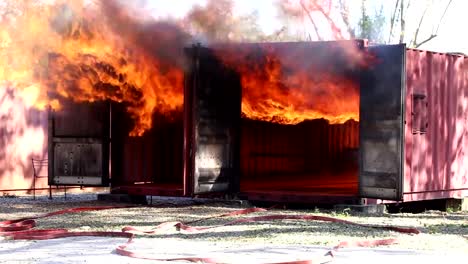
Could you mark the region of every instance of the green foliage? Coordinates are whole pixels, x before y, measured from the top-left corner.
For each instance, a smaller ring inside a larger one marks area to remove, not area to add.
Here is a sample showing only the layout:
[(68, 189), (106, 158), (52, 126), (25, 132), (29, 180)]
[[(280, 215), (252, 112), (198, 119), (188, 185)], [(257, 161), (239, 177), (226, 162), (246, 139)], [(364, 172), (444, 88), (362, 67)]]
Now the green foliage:
[(379, 11), (376, 10), (373, 16), (369, 15), (366, 6), (366, 1), (364, 0), (361, 5), (361, 16), (358, 23), (356, 31), (356, 37), (370, 40), (371, 42), (378, 43), (384, 43), (383, 36), (383, 28), (385, 24), (385, 16), (383, 12), (383, 7), (382, 5)]
[(432, 234), (439, 233), (440, 233), (440, 230), (438, 226), (436, 225), (428, 225), (427, 228), (428, 233)]
[(263, 33), (258, 24), (258, 13), (254, 11), (248, 14), (240, 15), (236, 15), (234, 11), (234, 2), (231, 0), (209, 0), (205, 6), (195, 6), (189, 13), (187, 17), (188, 21), (193, 27), (195, 31), (202, 34), (211, 40), (216, 40), (223, 41), (227, 40), (244, 41), (251, 41), (259, 39), (263, 37)]
[(452, 213), (461, 211), (461, 204), (457, 205), (449, 206), (446, 207), (446, 212), (448, 213)]
[(350, 208), (344, 208), (343, 210), (337, 211), (332, 211), (332, 216), (341, 217), (349, 217), (351, 215), (352, 209)]

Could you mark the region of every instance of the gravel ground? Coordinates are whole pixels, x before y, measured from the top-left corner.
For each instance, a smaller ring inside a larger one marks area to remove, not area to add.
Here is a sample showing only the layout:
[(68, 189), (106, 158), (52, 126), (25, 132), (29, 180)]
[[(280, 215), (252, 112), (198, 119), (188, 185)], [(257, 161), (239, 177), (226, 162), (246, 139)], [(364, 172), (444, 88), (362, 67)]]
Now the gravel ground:
[[(392, 225), (418, 228), (422, 233), (418, 235), (410, 235), (377, 229), (334, 223), (315, 221), (299, 221), (295, 220), (267, 221), (234, 225), (217, 228), (197, 233), (184, 233), (174, 229), (164, 230), (157, 234), (144, 237), (149, 238), (172, 240), (194, 241), (235, 245), (272, 245), (333, 246), (342, 241), (347, 241), (386, 238), (398, 238), (401, 243), (385, 247), (398, 249), (427, 250), (441, 252), (468, 253), (468, 212), (450, 213), (433, 211), (417, 214), (402, 214), (362, 215), (350, 213), (339, 213), (323, 210), (284, 210), (274, 209), (269, 211), (242, 216), (207, 219), (194, 223), (193, 226), (208, 226), (221, 224), (238, 218), (271, 214), (284, 214), (288, 215), (311, 214), (335, 217), (359, 223), (382, 225)], [(143, 206), (135, 208), (116, 209), (60, 215), (36, 220), (39, 229), (56, 228), (65, 228), (76, 231), (117, 231), (126, 226), (132, 226), (144, 229), (149, 229), (163, 222), (170, 221), (188, 222), (236, 210), (241, 207), (222, 203), (206, 203), (199, 201), (195, 203), (191, 200), (176, 198), (154, 198), (152, 203), (166, 205), (162, 207), (149, 207)], [(34, 201), (29, 197), (0, 198), (0, 221), (22, 217), (32, 216), (42, 213), (68, 208), (87, 206), (112, 205), (113, 203), (96, 201), (96, 194), (78, 195), (70, 195), (66, 201), (61, 197), (55, 197), (52, 201), (42, 197)]]

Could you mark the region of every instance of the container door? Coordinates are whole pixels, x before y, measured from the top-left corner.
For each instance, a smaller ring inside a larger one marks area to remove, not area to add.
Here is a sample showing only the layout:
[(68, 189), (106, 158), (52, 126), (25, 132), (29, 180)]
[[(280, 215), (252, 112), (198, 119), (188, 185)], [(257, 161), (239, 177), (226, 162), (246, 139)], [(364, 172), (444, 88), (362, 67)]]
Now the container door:
[(217, 192), (236, 192), (239, 188), (239, 138), (241, 111), (241, 89), (239, 76), (232, 70), (228, 69), (218, 60), (211, 50), (195, 46), (187, 51), (193, 64), (187, 76), (186, 85), (186, 96), (193, 98), (187, 102), (193, 106), (186, 105), (186, 110), (191, 111), (191, 140), (190, 159), (192, 163), (191, 170), (192, 175), (188, 184), (192, 184), (192, 194), (197, 194)]
[(390, 45), (369, 47), (369, 51), (374, 57), (373, 63), (362, 73), (360, 97), (360, 164), (359, 187), (361, 197), (395, 200), (402, 200), (403, 163), (404, 151), (403, 145), (404, 127), (404, 102), (403, 98), (405, 85), (405, 56), (406, 46), (402, 45)]
[(72, 103), (65, 104), (62, 110), (49, 113), (49, 138), (48, 149), (49, 162), (48, 166), (49, 178), (49, 185), (69, 185), (92, 186), (108, 186), (109, 182), (109, 120), (110, 108), (107, 102), (89, 104), (85, 103), (78, 104)]

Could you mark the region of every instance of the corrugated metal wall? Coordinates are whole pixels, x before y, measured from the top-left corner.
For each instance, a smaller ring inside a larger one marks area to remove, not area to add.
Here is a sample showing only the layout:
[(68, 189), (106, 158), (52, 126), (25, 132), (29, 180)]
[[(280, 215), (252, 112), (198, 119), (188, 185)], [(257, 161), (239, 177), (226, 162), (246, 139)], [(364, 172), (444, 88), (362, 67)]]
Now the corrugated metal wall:
[[(12, 189), (28, 189), (32, 188), (32, 181), (33, 173), (32, 169), (31, 158), (43, 159), (47, 158), (47, 112), (38, 110), (34, 108), (23, 94), (17, 90), (4, 86), (0, 86), (0, 190), (7, 192)], [(36, 183), (38, 188), (47, 187), (47, 179), (42, 179)], [(47, 175), (47, 168), (43, 168), (41, 173)]]
[(112, 182), (113, 186), (126, 185), (130, 185), (136, 183), (158, 183), (183, 184), (183, 127), (182, 114), (170, 118), (160, 115), (155, 114), (153, 117), (153, 127), (141, 137), (130, 137), (128, 134), (132, 127), (132, 123), (123, 109), (113, 106), (112, 113), (112, 135), (111, 144)]
[(351, 120), (343, 124), (330, 125), (327, 121), (322, 119), (306, 121), (296, 125), (286, 125), (243, 119), (241, 141), (241, 190), (249, 190), (257, 188), (266, 189), (271, 188), (282, 189), (287, 188), (292, 190), (297, 189), (314, 188), (327, 186), (332, 188), (347, 186), (351, 192), (357, 192), (358, 174), (357, 166), (358, 162), (357, 152), (359, 145), (359, 123)]
[(407, 53), (406, 127), (405, 138), (405, 176), (404, 183), (405, 201), (436, 198), (455, 197), (468, 194), (468, 59), (461, 56), (450, 55), (409, 49)]

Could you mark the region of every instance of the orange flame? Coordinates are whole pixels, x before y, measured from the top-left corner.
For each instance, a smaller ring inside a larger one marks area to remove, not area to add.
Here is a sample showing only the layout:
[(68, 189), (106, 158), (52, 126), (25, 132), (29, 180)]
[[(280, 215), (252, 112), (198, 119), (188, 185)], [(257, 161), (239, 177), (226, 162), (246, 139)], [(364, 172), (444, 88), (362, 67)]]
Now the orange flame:
[[(113, 1), (103, 1), (98, 4), (85, 5), (80, 1), (66, 1), (48, 5), (23, 7), (23, 14), (12, 21), (1, 21), (0, 43), (4, 56), (0, 56), (0, 82), (8, 82), (18, 89), (23, 90), (35, 91), (33, 100), (36, 107), (43, 108), (48, 105), (58, 109), (62, 98), (71, 99), (77, 102), (91, 102), (101, 100), (110, 100), (124, 103), (131, 116), (136, 122), (131, 135), (141, 135), (152, 126), (152, 114), (156, 111), (168, 114), (173, 111), (180, 111), (183, 103), (183, 72), (180, 61), (182, 56), (174, 51), (182, 52), (185, 34), (175, 30), (171, 25), (162, 23), (152, 23), (132, 17)], [(168, 60), (172, 57), (177, 59)]]
[[(247, 118), (285, 124), (296, 124), (306, 120), (325, 118), (331, 123), (343, 123), (351, 119), (359, 121), (359, 83), (356, 78), (340, 71), (336, 72), (333, 67), (319, 61), (325, 57), (319, 53), (314, 57), (307, 57), (311, 53), (305, 52), (307, 48), (294, 50), (294, 46), (290, 44), (291, 49), (283, 56), (271, 46), (259, 44), (256, 49), (251, 47), (233, 49), (227, 48), (220, 48), (217, 53), (227, 65), (233, 67), (240, 75), (242, 86), (242, 113)], [(359, 55), (354, 57), (346, 55), (355, 62), (350, 67), (361, 64)], [(263, 55), (258, 56), (259, 48)], [(339, 46), (338, 49), (342, 49), (346, 46)], [(304, 63), (306, 61), (313, 63)]]
[[(20, 90), (28, 103), (42, 109), (49, 105), (58, 110), (63, 99), (79, 102), (90, 102), (108, 100), (123, 103), (135, 123), (130, 135), (139, 136), (152, 127), (152, 113), (157, 112), (168, 115), (183, 108), (183, 76), (184, 62), (183, 49), (190, 37), (174, 24), (155, 22), (142, 14), (135, 16), (114, 1), (72, 1), (60, 0), (53, 4), (27, 5), (21, 7), (22, 14), (12, 19), (3, 18), (0, 22), (0, 83), (7, 82), (9, 86)], [(358, 120), (358, 85), (353, 79), (335, 72), (301, 65), (297, 60), (305, 59), (297, 56), (286, 59), (266, 50), (263, 62), (249, 60), (249, 54), (242, 54), (233, 60), (229, 52), (222, 52), (218, 55), (240, 73), (243, 88), (242, 111), (247, 118), (290, 124), (295, 124), (307, 119), (324, 118), (333, 123), (342, 123), (349, 119)], [(357, 54), (353, 50), (347, 55), (353, 58)]]

